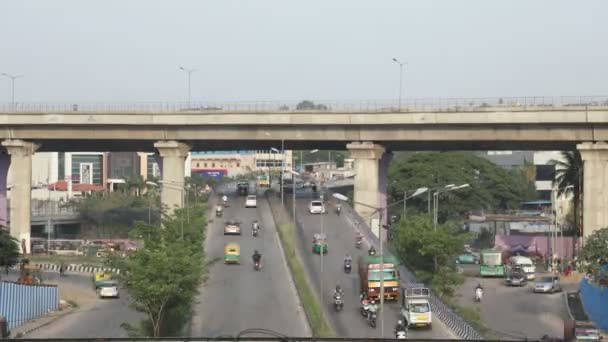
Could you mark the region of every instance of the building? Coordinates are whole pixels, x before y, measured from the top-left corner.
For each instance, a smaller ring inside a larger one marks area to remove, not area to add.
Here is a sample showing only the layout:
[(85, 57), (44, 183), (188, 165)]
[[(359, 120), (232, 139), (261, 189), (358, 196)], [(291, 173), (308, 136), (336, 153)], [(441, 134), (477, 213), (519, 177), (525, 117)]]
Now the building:
[(190, 160), (191, 172), (207, 177), (219, 178), (227, 176), (232, 177), (254, 172), (280, 172), (283, 162), (285, 158), (285, 169), (290, 169), (292, 166), (292, 151), (285, 151), (284, 155), (270, 150), (250, 150), (248, 151), (220, 151), (192, 152)]

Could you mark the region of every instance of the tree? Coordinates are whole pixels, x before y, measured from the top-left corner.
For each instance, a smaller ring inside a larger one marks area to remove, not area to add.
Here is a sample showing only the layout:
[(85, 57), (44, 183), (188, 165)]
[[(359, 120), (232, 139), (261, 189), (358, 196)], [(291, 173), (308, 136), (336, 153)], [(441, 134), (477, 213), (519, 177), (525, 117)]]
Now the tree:
[(608, 228), (604, 228), (595, 231), (587, 238), (584, 246), (579, 255), (579, 260), (581, 263), (581, 269), (587, 274), (591, 275), (595, 280), (598, 283), (606, 285), (608, 280)]
[[(446, 152), (444, 153), (417, 153), (402, 159), (396, 159), (389, 167), (389, 193), (393, 201), (403, 200), (403, 189), (413, 190), (422, 187), (434, 189), (450, 184), (470, 184), (470, 188), (445, 193), (440, 196), (439, 217), (440, 223), (450, 218), (459, 217), (473, 210), (479, 210), (498, 211), (519, 208), (521, 202), (536, 197), (534, 184), (528, 181), (522, 172), (502, 168), (483, 158), (468, 152)], [(420, 196), (408, 201), (408, 208), (421, 212), (427, 212), (427, 196)]]
[(435, 228), (430, 216), (419, 214), (400, 221), (395, 232), (395, 236), (391, 244), (400, 258), (417, 273), (421, 280), (431, 283), (440, 295), (453, 295), (453, 287), (463, 280), (457, 274), (455, 268), (455, 257), (462, 252), (465, 243), (470, 237), (454, 225), (440, 224)]
[(552, 160), (551, 163), (555, 165), (556, 173), (554, 185), (557, 189), (557, 196), (565, 195), (567, 196), (572, 195), (575, 221), (574, 219), (575, 225), (578, 231), (578, 236), (581, 236), (581, 227), (582, 223), (580, 215), (578, 214), (582, 208), (583, 174), (583, 161), (579, 151), (578, 150), (566, 151), (561, 152), (561, 160)]
[(10, 233), (5, 230), (0, 228), (0, 267), (4, 267), (7, 268), (16, 265), (19, 261), (20, 254), (19, 249), (19, 245), (17, 239), (11, 236)]
[(158, 226), (140, 222), (136, 223), (131, 236), (144, 241), (144, 247), (125, 258), (115, 257), (108, 260), (109, 264), (122, 270), (118, 279), (128, 288), (133, 307), (138, 311), (146, 314), (147, 318), (137, 328), (126, 323), (122, 326), (133, 334), (158, 337), (179, 334), (182, 326), (187, 320), (194, 297), (201, 282), (207, 266), (204, 262), (203, 244), (205, 227), (204, 206), (200, 205), (187, 209), (191, 219), (186, 221), (187, 210), (183, 209), (176, 210), (174, 215), (165, 217), (162, 230)]
[(299, 102), (296, 107), (296, 110), (326, 110), (329, 108), (325, 105), (323, 104), (316, 104), (312, 101), (308, 100), (304, 100), (304, 101)]

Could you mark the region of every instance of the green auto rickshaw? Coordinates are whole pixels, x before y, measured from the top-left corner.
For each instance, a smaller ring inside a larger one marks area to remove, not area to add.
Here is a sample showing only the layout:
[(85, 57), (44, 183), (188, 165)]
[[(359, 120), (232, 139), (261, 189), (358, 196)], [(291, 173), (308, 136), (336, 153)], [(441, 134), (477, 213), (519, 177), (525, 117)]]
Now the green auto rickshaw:
[(328, 252), (327, 241), (327, 237), (325, 234), (317, 233), (313, 235), (313, 245), (312, 249), (313, 253), (320, 254), (322, 253), (325, 254)]

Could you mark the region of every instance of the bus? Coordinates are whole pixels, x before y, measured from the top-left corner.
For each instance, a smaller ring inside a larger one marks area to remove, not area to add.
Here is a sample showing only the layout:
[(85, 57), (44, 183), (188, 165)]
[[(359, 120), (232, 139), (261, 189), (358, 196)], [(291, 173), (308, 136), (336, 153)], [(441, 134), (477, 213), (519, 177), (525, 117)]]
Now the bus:
[(498, 250), (493, 249), (481, 250), (480, 273), (480, 277), (505, 277), (505, 266), (502, 260), (502, 252)]
[(266, 188), (270, 187), (270, 184), (268, 175), (260, 175), (257, 180), (258, 182), (258, 187), (262, 188)]

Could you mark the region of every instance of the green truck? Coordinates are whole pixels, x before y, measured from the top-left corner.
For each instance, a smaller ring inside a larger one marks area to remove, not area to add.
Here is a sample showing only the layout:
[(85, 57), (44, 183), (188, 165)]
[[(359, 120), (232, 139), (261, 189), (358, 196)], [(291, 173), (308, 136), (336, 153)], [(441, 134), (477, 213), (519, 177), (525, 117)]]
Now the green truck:
[(381, 268), (381, 256), (364, 256), (359, 258), (358, 262), (359, 266), (360, 286), (362, 291), (366, 293), (368, 297), (376, 299), (380, 297), (382, 275), (383, 273), (384, 289), (384, 295), (385, 299), (398, 299), (401, 293), (399, 270), (399, 262), (394, 256), (384, 256), (384, 266), (382, 271)]

